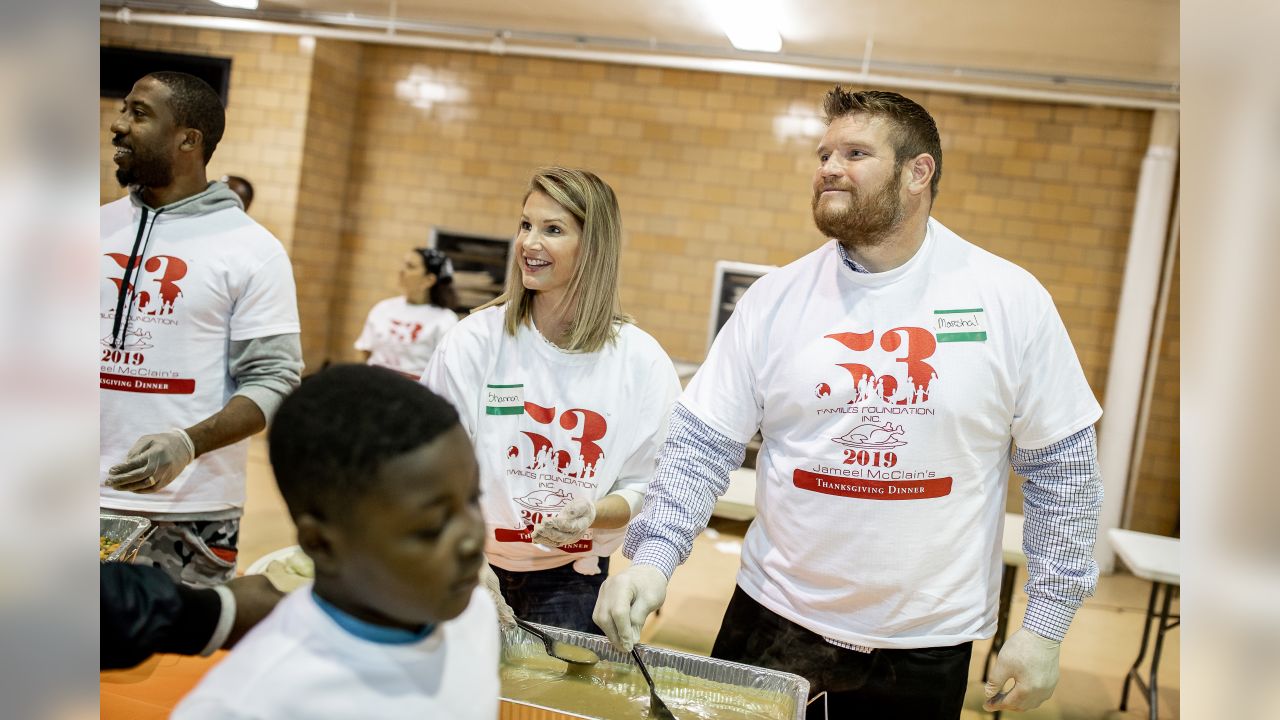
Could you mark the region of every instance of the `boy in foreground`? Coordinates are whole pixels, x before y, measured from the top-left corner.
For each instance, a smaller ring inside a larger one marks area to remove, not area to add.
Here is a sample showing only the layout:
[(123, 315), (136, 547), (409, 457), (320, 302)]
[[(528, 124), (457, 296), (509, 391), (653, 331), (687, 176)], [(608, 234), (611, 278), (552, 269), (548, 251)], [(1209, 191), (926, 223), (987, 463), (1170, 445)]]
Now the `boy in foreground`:
[(283, 718), (429, 717), (492, 720), (497, 714), (499, 642), (495, 608), (484, 590), (476, 587), (484, 558), (477, 467), (471, 446), (451, 405), (424, 387), (387, 369), (365, 366), (337, 366), (315, 375), (284, 401), (269, 433), (270, 458), (279, 487), (297, 527), (299, 544), (316, 564), (315, 586), (293, 592), (178, 706), (172, 718)]

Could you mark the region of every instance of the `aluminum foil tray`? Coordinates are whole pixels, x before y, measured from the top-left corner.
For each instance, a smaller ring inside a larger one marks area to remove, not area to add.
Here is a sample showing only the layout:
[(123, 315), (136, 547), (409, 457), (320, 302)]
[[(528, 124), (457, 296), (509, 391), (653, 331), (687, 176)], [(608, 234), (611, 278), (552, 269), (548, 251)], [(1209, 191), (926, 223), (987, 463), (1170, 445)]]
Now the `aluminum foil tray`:
[(114, 561), (131, 562), (134, 558), (151, 530), (151, 521), (144, 517), (119, 515), (100, 513), (100, 536), (114, 542), (120, 542), (119, 546), (104, 561)]
[[(727, 685), (767, 692), (777, 693), (793, 701), (789, 716), (777, 720), (804, 720), (809, 689), (809, 681), (797, 675), (646, 645), (637, 645), (640, 655), (653, 675), (662, 697), (682, 697), (682, 693), (696, 693), (705, 698), (705, 691), (684, 690), (676, 688), (662, 689), (662, 677), (666, 668), (685, 675)], [(624, 664), (632, 663), (630, 656), (616, 651), (605, 637), (549, 626), (534, 624), (552, 638), (590, 649), (602, 659)], [(545, 649), (541, 641), (518, 627), (503, 631), (503, 657), (522, 657), (534, 654), (545, 654)], [(503, 697), (504, 702), (522, 704), (517, 700)], [(563, 717), (583, 717), (564, 712)]]

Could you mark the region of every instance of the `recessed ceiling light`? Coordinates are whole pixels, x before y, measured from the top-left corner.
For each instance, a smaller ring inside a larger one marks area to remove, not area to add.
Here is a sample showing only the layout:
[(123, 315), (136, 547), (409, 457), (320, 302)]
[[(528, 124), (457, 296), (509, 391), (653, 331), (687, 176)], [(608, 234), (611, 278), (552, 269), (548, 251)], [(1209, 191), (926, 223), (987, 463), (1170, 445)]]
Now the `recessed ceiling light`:
[(214, 3), (222, 6), (241, 9), (254, 10), (258, 8), (258, 0), (210, 0)]

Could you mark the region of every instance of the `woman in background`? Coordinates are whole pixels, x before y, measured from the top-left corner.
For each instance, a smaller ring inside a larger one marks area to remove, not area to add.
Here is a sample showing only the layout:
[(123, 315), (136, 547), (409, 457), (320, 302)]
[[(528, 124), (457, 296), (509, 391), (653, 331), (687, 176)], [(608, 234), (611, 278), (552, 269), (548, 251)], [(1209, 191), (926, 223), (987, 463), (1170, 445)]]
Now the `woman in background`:
[(388, 367), (419, 380), (444, 333), (459, 322), (452, 308), (456, 303), (452, 265), (444, 253), (434, 249), (415, 248), (404, 256), (399, 278), (403, 295), (379, 301), (370, 311), (361, 334), (354, 347), (363, 352), (366, 364)]
[(511, 612), (526, 620), (598, 634), (591, 617), (599, 587), (607, 575), (608, 557), (622, 542), (627, 524), (641, 506), (680, 386), (673, 364), (660, 345), (621, 312), (618, 293), (621, 223), (616, 196), (605, 182), (590, 172), (556, 167), (537, 170), (526, 192), (504, 293), (463, 320), (443, 340), (422, 381), (454, 404), (475, 446), (479, 464), (489, 572), (481, 574), (499, 604), (500, 619), (509, 624)]

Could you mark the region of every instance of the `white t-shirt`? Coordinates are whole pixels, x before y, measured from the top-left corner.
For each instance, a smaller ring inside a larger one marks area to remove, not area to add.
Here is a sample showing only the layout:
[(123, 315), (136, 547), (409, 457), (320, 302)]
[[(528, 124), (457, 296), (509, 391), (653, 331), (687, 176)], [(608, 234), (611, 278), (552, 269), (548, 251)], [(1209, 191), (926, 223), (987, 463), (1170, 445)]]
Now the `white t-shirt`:
[(168, 487), (151, 494), (121, 492), (103, 485), (109, 467), (124, 460), (128, 451), (142, 435), (191, 426), (222, 410), (237, 388), (228, 367), (228, 342), (300, 332), (291, 263), (278, 239), (234, 205), (196, 215), (148, 213), (149, 242), (133, 283), (139, 292), (132, 306), (123, 349), (111, 348), (119, 286), (138, 231), (140, 210), (126, 197), (101, 207), (100, 350), (100, 500), (103, 507), (158, 513), (217, 511), (244, 506), (248, 439), (197, 457)]
[(465, 318), (443, 340), (422, 381), (453, 404), (476, 447), (483, 493), (481, 502), (487, 526), (486, 555), (492, 564), (513, 571), (542, 570), (566, 564), (588, 555), (607, 557), (621, 544), (626, 529), (594, 530), (580, 542), (556, 550), (529, 542), (532, 527), (577, 498), (598, 499), (623, 488), (643, 494), (655, 468), (656, 454), (666, 436), (669, 414), (681, 387), (674, 366), (657, 341), (634, 325), (621, 324), (615, 340), (595, 353), (568, 353), (553, 346), (528, 322), (513, 337), (503, 331), (504, 307), (492, 307)]
[(752, 597), (771, 610), (825, 637), (870, 647), (905, 648), (952, 645), (990, 635), (995, 626), (1001, 562), (1001, 531), (1012, 440), (1021, 448), (1039, 449), (1092, 425), (1101, 414), (1051, 297), (1028, 272), (967, 242), (931, 218), (923, 247), (903, 266), (878, 274), (856, 273), (842, 263), (834, 241), (757, 281), (745, 294), (680, 401), (707, 424), (736, 441), (747, 442), (759, 427), (764, 441), (757, 458), (757, 518), (745, 537), (738, 583)]
[(371, 352), (368, 364), (390, 368), (417, 378), (421, 376), (444, 333), (458, 323), (458, 318), (452, 310), (429, 304), (410, 304), (401, 296), (380, 301), (370, 311), (361, 334), (354, 345), (357, 350)]
[(482, 586), (476, 589), (467, 608), (460, 616), (437, 627), (425, 640), (406, 644), (384, 644), (360, 638), (341, 627), (318, 606), (308, 586), (287, 595), (266, 619), (253, 628), (177, 707), (171, 717), (177, 720), (297, 720), (377, 718), (436, 718), (454, 720), (493, 720), (498, 715), (500, 643), (495, 606)]

